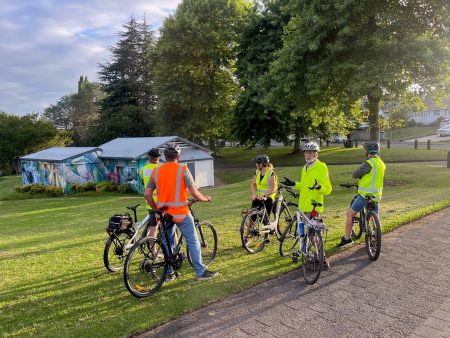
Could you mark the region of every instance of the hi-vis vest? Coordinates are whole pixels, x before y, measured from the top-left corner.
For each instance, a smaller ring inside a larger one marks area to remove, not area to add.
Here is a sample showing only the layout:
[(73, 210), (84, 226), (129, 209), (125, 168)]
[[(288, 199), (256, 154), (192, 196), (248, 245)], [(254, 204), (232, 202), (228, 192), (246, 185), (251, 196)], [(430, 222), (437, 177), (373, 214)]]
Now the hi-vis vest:
[(152, 179), (157, 188), (157, 199), (156, 203), (159, 209), (160, 208), (167, 205), (168, 209), (164, 211), (173, 216), (173, 219), (176, 223), (182, 220), (189, 214), (188, 199), (188, 191), (184, 181), (184, 175), (187, 167), (174, 162), (168, 162), (156, 168), (152, 172)]
[[(144, 189), (145, 190), (147, 186), (149, 179), (150, 179), (153, 168), (155, 168), (159, 166), (159, 164), (151, 163), (150, 163), (146, 165), (141, 169), (139, 174), (143, 181)], [(155, 202), (157, 201), (157, 192), (155, 188), (152, 195)], [(152, 209), (150, 205), (146, 201), (146, 207), (149, 211), (150, 210)]]
[(273, 169), (268, 169), (265, 174), (263, 178), (261, 180), (261, 174), (260, 170), (256, 170), (256, 177), (255, 181), (256, 185), (256, 194), (257, 196), (261, 196), (266, 195), (264, 196), (269, 197), (275, 200), (275, 198), (277, 187), (277, 178), (275, 174), (275, 189), (273, 193), (269, 195), (266, 194), (270, 191), (270, 179), (273, 173)]
[(368, 194), (375, 195), (374, 201), (379, 202), (382, 196), (383, 182), (385, 169), (385, 165), (383, 161), (378, 157), (373, 157), (365, 161), (372, 167), (371, 171), (360, 179), (358, 190), (358, 194), (364, 197)]

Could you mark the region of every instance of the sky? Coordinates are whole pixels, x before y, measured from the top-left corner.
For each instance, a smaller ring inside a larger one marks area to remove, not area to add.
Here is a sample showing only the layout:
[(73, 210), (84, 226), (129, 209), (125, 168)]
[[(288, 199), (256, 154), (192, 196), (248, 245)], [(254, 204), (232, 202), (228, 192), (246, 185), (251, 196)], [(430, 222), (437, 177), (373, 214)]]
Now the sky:
[(122, 25), (129, 21), (131, 15), (140, 21), (145, 16), (148, 22), (157, 35), (165, 17), (174, 12), (180, 0), (0, 0), (0, 111), (21, 115), (29, 114), (33, 112), (42, 113), (46, 107), (56, 103), (62, 96), (76, 92), (80, 75), (87, 76), (89, 81), (97, 81), (98, 64), (103, 63), (111, 57), (107, 49), (118, 41), (117, 33), (122, 32)]

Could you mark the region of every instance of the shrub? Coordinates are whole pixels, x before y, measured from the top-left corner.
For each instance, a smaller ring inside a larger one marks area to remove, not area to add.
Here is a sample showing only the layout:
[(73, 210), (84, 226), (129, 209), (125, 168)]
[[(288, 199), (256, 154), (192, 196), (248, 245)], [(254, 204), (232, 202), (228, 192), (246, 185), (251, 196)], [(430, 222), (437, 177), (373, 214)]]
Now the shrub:
[(86, 182), (88, 183), (84, 184), (84, 190), (87, 191), (95, 191), (96, 189), (97, 183), (95, 182)]
[(117, 187), (117, 191), (120, 193), (130, 193), (132, 190), (129, 184), (125, 183), (125, 184), (118, 185)]
[(29, 192), (32, 186), (32, 184), (27, 184), (29, 185), (24, 185), (16, 188), (15, 190), (18, 192), (22, 193), (27, 192)]
[(117, 184), (107, 181), (103, 182), (101, 182), (96, 185), (96, 191), (101, 192), (110, 192), (117, 191)]
[(49, 195), (53, 197), (59, 197), (64, 195), (64, 192), (62, 188), (61, 187), (53, 186), (47, 186), (45, 192)]
[(32, 184), (30, 189), (30, 193), (32, 194), (36, 194), (45, 193), (46, 191), (46, 186), (43, 184)]

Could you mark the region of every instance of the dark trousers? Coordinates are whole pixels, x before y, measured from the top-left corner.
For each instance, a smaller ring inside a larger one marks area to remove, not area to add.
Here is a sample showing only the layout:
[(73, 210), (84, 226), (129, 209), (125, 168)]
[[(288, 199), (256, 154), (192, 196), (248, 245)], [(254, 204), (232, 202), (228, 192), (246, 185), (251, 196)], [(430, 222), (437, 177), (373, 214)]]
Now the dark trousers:
[[(267, 211), (267, 222), (269, 221), (269, 217), (271, 213), (273, 206), (274, 202), (272, 198), (267, 198), (265, 201), (255, 200), (252, 201), (252, 208), (256, 208), (261, 209), (264, 205)], [(252, 218), (253, 222), (254, 221), (256, 220)], [(254, 217), (253, 215), (252, 217)]]

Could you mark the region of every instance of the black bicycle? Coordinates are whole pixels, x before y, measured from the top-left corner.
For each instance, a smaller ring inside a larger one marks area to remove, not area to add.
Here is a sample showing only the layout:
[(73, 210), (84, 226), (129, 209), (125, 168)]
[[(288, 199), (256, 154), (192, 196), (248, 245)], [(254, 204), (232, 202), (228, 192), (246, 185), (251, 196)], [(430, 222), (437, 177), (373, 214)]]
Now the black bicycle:
[[(175, 225), (170, 215), (164, 213), (164, 208), (152, 211), (159, 216), (160, 220), (157, 225), (159, 230), (156, 237), (147, 236), (139, 240), (131, 249), (125, 261), (124, 270), (124, 280), (126, 287), (131, 294), (138, 298), (148, 297), (158, 291), (165, 281), (170, 266), (175, 272), (181, 268), (184, 257), (181, 252), (183, 238), (182, 234), (179, 236), (177, 244), (173, 247), (162, 243), (170, 243), (169, 238), (169, 229)], [(205, 266), (209, 266), (216, 256), (217, 250), (217, 234), (213, 226), (208, 222), (201, 222), (194, 217), (196, 229), (202, 250), (202, 258)], [(187, 250), (187, 258), (192, 266), (192, 262), (188, 247)], [(190, 209), (196, 201), (189, 201)]]
[(131, 247), (137, 240), (139, 230), (144, 227), (140, 237), (145, 237), (148, 233), (150, 222), (149, 223), (150, 218), (148, 214), (146, 216), (141, 222), (137, 222), (137, 215), (136, 210), (139, 206), (139, 204), (131, 206), (127, 206), (126, 208), (134, 212), (134, 223), (129, 213), (115, 215), (110, 218), (106, 230), (109, 236), (105, 244), (103, 255), (104, 264), (107, 270), (111, 272), (117, 272), (122, 268), (127, 254)]
[[(365, 235), (365, 241), (367, 253), (370, 260), (374, 261), (378, 259), (381, 249), (381, 224), (378, 215), (375, 211), (375, 206), (374, 195), (368, 194), (363, 197), (368, 201), (367, 207), (363, 208), (360, 212), (356, 214), (353, 218), (352, 238), (356, 240), (360, 238), (363, 232)], [(354, 184), (347, 183), (343, 184), (340, 184), (341, 187), (358, 189), (358, 185)], [(354, 196), (354, 197), (350, 205), (351, 206), (353, 202), (358, 196), (358, 194)]]

